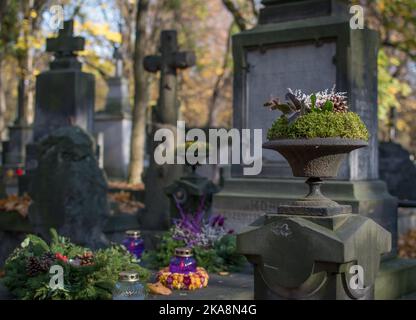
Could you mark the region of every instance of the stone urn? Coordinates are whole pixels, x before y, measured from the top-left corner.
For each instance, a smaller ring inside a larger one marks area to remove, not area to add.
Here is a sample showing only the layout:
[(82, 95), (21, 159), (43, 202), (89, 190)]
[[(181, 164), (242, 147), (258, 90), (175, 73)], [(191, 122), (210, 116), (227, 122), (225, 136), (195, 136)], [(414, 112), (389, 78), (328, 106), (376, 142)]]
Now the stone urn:
[(351, 206), (343, 206), (325, 197), (321, 192), (322, 178), (335, 178), (342, 163), (346, 156), (352, 151), (359, 148), (365, 147), (369, 144), (363, 140), (338, 138), (314, 138), (312, 139), (292, 139), (272, 140), (263, 144), (263, 148), (277, 151), (285, 157), (289, 164), (295, 177), (307, 177), (306, 183), (309, 185), (309, 192), (305, 198), (279, 207), (279, 213), (296, 214), (330, 215), (351, 212)]
[(332, 178), (336, 176), (344, 158), (353, 150), (367, 146), (367, 141), (338, 138), (316, 138), (314, 139), (296, 139), (274, 140), (264, 143), (263, 148), (275, 150), (283, 155), (290, 164), (294, 176), (308, 178), (306, 182), (309, 186), (309, 193), (302, 199), (280, 205), (276, 212), (267, 213), (247, 227), (237, 235), (237, 251), (245, 256), (254, 265), (254, 299), (296, 299), (300, 300), (333, 299), (339, 300), (374, 299), (374, 285), (379, 268), (381, 254), (391, 251), (391, 235), (379, 225), (365, 216), (352, 213), (351, 206), (341, 205), (325, 197), (320, 190), (323, 178)]

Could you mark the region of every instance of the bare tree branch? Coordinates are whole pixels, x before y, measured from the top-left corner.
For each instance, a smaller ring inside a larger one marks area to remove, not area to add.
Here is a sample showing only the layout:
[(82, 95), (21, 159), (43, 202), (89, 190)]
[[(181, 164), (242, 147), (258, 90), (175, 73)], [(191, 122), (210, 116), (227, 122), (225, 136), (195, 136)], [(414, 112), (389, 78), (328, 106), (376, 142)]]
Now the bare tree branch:
[(259, 14), (258, 9), (257, 9), (255, 0), (250, 0), (251, 8), (252, 8), (252, 12), (255, 17), (258, 17)]
[(235, 22), (241, 31), (243, 31), (247, 29), (247, 22), (245, 18), (243, 16), (240, 10), (233, 0), (222, 0), (223, 4), (232, 15), (234, 19)]

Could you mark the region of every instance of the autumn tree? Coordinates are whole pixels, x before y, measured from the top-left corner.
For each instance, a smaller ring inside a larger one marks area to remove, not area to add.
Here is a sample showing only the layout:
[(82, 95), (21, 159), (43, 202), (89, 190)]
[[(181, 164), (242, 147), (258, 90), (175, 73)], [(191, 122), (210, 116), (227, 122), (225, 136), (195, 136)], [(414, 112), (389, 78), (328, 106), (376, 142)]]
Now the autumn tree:
[(4, 76), (4, 70), (3, 65), (4, 65), (6, 56), (11, 54), (14, 45), (17, 39), (18, 35), (18, 30), (16, 27), (18, 16), (18, 2), (15, 0), (0, 0), (0, 72), (0, 137), (5, 139), (6, 116), (5, 116), (7, 107), (6, 106), (6, 102), (5, 87), (3, 82)]
[(370, 26), (379, 31), (381, 49), (379, 55), (378, 67), (379, 79), (379, 103), (380, 137), (384, 139), (388, 136), (388, 112), (390, 107), (397, 107), (399, 113), (399, 117), (397, 125), (399, 130), (402, 134), (399, 140), (407, 147), (411, 147), (416, 151), (416, 144), (412, 142), (416, 136), (416, 129), (414, 125), (414, 119), (416, 115), (416, 94), (415, 85), (411, 83), (415, 76), (414, 66), (416, 61), (416, 3), (414, 0), (392, 1), (384, 0), (374, 1), (362, 0), (357, 2), (367, 7), (365, 11), (367, 20)]
[(146, 52), (146, 18), (149, 8), (149, 0), (138, 0), (135, 21), (135, 37), (133, 61), (134, 73), (134, 90), (133, 121), (131, 143), (131, 149), (129, 177), (129, 183), (135, 183), (142, 182), (142, 177), (145, 147), (146, 108), (148, 103), (149, 85), (149, 75), (144, 71), (143, 62)]

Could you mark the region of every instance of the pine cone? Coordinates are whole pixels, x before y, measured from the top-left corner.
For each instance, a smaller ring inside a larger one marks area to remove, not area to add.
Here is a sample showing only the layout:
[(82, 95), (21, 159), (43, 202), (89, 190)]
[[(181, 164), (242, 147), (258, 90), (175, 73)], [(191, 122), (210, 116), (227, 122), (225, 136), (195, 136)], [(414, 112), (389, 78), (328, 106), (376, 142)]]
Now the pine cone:
[(38, 258), (34, 257), (29, 257), (26, 264), (26, 271), (28, 276), (32, 277), (42, 272), (42, 268), (39, 262)]
[(49, 252), (45, 253), (39, 258), (39, 264), (43, 272), (49, 271), (50, 267), (54, 264), (55, 260), (55, 257), (53, 253)]
[(80, 261), (80, 266), (90, 266), (94, 264), (94, 257), (92, 252), (86, 252), (82, 255), (78, 255), (77, 257)]
[(345, 99), (339, 96), (333, 95), (331, 95), (329, 100), (333, 102), (334, 112), (347, 112), (348, 110), (348, 106)]

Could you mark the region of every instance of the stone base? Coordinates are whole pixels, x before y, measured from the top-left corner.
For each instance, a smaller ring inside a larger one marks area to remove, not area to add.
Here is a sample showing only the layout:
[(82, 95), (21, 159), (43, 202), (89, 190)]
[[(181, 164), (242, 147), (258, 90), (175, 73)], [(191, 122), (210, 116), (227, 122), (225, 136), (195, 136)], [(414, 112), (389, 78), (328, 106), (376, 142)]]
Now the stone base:
[[(375, 289), (374, 300), (380, 300), (412, 299), (416, 299), (416, 260), (406, 259), (394, 258), (382, 262), (380, 266), (380, 270), (375, 283)], [(275, 298), (271, 292), (267, 288), (262, 285), (263, 282), (260, 276), (255, 273), (254, 277), (255, 287), (255, 298), (267, 296), (270, 300)]]
[[(213, 197), (213, 212), (224, 215), (227, 219), (227, 226), (239, 232), (244, 227), (250, 224), (266, 212), (275, 213), (279, 205), (303, 198), (309, 191), (304, 179), (270, 179), (248, 178), (230, 178), (225, 180), (223, 189)], [(395, 256), (397, 251), (397, 199), (389, 194), (385, 183), (379, 180), (353, 181), (325, 180), (321, 188), (323, 195), (341, 204), (352, 206), (352, 212), (357, 212), (372, 219), (391, 233), (393, 241), (392, 252), (389, 256)]]

